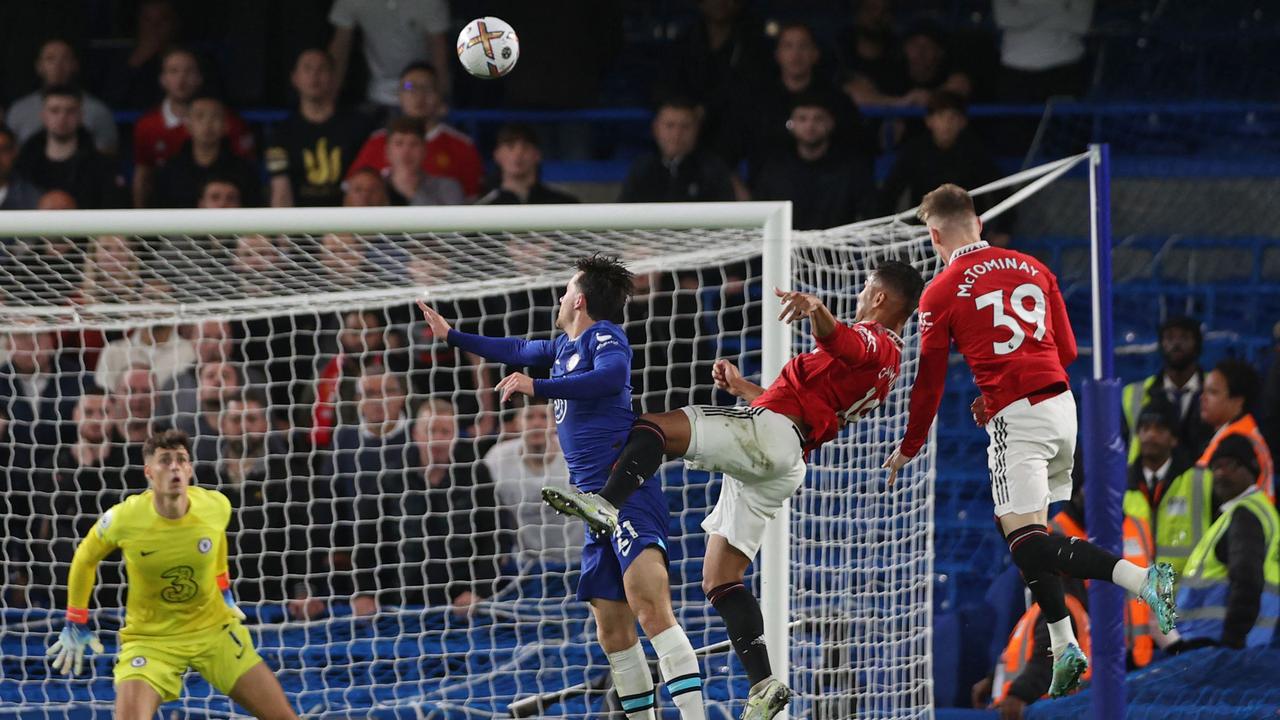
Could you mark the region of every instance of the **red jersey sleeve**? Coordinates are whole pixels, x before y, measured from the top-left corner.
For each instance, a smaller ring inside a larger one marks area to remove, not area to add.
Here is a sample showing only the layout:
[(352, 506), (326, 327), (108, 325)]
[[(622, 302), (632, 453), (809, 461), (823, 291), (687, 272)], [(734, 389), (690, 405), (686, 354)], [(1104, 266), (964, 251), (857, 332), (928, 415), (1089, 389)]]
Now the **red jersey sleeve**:
[(154, 166), (156, 162), (153, 150), (153, 138), (154, 134), (152, 112), (143, 115), (134, 126), (133, 135), (133, 153), (135, 166)]
[(477, 150), (473, 144), (467, 144), (459, 156), (459, 178), (466, 196), (472, 198), (478, 196), (483, 175), (483, 163)]
[(946, 303), (951, 296), (939, 281), (935, 280), (923, 293), (919, 306), (920, 355), (919, 365), (910, 398), (908, 428), (899, 448), (902, 455), (909, 458), (915, 456), (926, 441), (943, 395), (951, 342), (950, 319), (947, 312)]
[(851, 364), (858, 364), (864, 360), (870, 351), (874, 351), (876, 342), (874, 335), (867, 328), (858, 325), (850, 326), (838, 322), (834, 330), (825, 337), (814, 336), (817, 347)]
[(1040, 271), (1044, 273), (1049, 282), (1049, 305), (1050, 325), (1058, 352), (1059, 358), (1064, 369), (1078, 358), (1078, 350), (1076, 340), (1065, 305), (1064, 299), (1055, 276), (1045, 266), (1040, 265)]

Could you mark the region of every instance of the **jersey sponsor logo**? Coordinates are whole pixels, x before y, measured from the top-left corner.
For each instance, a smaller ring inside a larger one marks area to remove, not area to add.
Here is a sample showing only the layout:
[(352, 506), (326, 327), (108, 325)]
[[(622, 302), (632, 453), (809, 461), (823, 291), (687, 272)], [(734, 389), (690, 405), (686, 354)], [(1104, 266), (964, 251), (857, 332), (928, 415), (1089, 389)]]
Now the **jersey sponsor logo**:
[(598, 333), (594, 336), (598, 346), (602, 346), (611, 343), (617, 342), (617, 339), (612, 335), (604, 333)]
[(113, 510), (107, 510), (102, 516), (99, 522), (98, 529), (98, 535), (100, 539), (104, 538), (106, 530), (108, 529), (113, 520)]
[(561, 398), (557, 398), (552, 400), (553, 411), (556, 424), (562, 424), (567, 416), (567, 400)]
[(570, 372), (574, 370), (579, 364), (581, 359), (579, 354), (575, 353), (568, 360), (566, 364), (566, 372)]
[(1017, 270), (1028, 274), (1034, 277), (1038, 275), (1038, 270), (1029, 264), (1026, 260), (1015, 257), (1004, 257), (984, 261), (965, 269), (961, 282), (957, 288), (957, 297), (969, 297), (973, 286), (979, 277), (998, 270)]
[(137, 656), (130, 661), (130, 665), (135, 668), (139, 668), (144, 667), (147, 663), (147, 659), (142, 656)]
[(197, 544), (198, 551), (202, 554), (208, 553), (212, 548), (212, 542), (210, 538), (205, 537), (200, 539)]
[(176, 603), (187, 602), (196, 596), (199, 590), (199, 586), (194, 580), (195, 571), (189, 566), (175, 566), (162, 573), (160, 577), (171, 582), (160, 593), (161, 598), (167, 602)]

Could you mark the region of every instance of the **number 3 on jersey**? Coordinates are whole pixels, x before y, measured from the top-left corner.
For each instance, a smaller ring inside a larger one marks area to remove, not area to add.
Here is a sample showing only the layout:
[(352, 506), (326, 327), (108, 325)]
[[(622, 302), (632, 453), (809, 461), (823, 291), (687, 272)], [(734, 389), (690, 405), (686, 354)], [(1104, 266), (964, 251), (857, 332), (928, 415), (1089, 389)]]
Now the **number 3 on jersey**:
[[(1043, 339), (1047, 329), (1045, 324), (1046, 308), (1046, 299), (1040, 287), (1032, 283), (1024, 283), (1013, 290), (1006, 305), (1003, 290), (996, 290), (975, 298), (976, 307), (981, 310), (990, 306), (993, 310), (993, 326), (1007, 328), (1011, 333), (1009, 340), (993, 342), (993, 349), (996, 355), (1007, 355), (1017, 350), (1024, 342), (1027, 334), (1019, 320), (1034, 327), (1033, 337), (1037, 342)], [(1032, 302), (1032, 307), (1028, 308), (1026, 302), (1029, 298)], [(1006, 308), (1011, 311), (1015, 318), (1006, 313)]]

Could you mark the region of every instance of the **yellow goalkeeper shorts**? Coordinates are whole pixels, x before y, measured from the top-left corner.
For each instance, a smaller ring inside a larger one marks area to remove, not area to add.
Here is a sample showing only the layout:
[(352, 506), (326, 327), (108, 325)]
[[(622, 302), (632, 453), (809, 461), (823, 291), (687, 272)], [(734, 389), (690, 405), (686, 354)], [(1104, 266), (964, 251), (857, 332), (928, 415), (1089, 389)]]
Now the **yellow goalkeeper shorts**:
[(160, 695), (163, 703), (179, 699), (184, 675), (188, 668), (196, 669), (215, 689), (228, 695), (239, 678), (262, 660), (255, 649), (247, 629), (239, 621), (232, 621), (214, 629), (180, 639), (158, 638), (146, 638), (127, 641), (122, 644), (113, 673), (116, 684), (128, 680), (144, 680)]

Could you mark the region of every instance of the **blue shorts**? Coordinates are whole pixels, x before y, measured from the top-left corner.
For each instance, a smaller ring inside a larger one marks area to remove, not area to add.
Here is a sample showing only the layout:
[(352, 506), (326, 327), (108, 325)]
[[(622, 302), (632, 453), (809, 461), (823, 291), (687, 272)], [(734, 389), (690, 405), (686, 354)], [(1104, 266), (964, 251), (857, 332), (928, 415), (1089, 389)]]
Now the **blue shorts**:
[(665, 564), (667, 551), (666, 543), (669, 512), (660, 480), (656, 477), (646, 482), (630, 496), (619, 512), (618, 525), (612, 537), (596, 539), (586, 532), (582, 557), (582, 570), (577, 591), (577, 599), (587, 601), (596, 598), (626, 602), (623, 577), (630, 565), (646, 547), (655, 546), (662, 551)]

